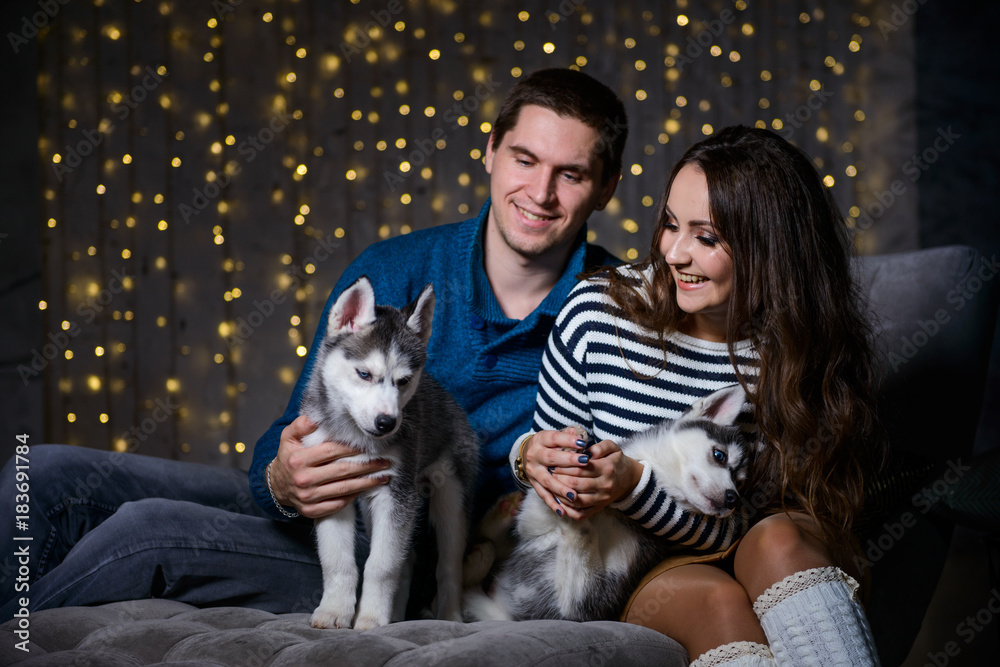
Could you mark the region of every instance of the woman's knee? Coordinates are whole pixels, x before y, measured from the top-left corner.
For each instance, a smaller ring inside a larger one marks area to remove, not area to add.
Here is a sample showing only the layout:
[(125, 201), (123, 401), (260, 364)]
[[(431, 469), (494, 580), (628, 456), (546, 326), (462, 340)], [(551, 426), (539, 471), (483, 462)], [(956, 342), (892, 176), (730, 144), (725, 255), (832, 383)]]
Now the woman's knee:
[(749, 596), (740, 584), (721, 569), (707, 565), (687, 565), (660, 574), (648, 582), (636, 595), (626, 617), (626, 621), (656, 630), (676, 640), (694, 657), (712, 648), (735, 641), (766, 641), (753, 610)]
[(773, 562), (784, 563), (801, 559), (804, 555), (827, 552), (813, 522), (807, 516), (781, 513), (769, 516), (751, 528), (740, 544), (737, 551), (737, 562), (751, 558), (755, 560), (767, 559)]
[(745, 589), (735, 580), (714, 566), (699, 566), (712, 569), (705, 572), (694, 572), (686, 566), (662, 573), (648, 582), (636, 595), (629, 609), (625, 621), (658, 629), (665, 626), (683, 624), (695, 610), (699, 621), (728, 625), (733, 619), (745, 616), (745, 612), (751, 609), (751, 603)]
[(767, 517), (754, 526), (741, 541), (736, 553), (734, 565), (735, 576), (752, 596), (759, 594), (769, 585), (793, 573), (808, 569), (833, 564), (829, 552), (821, 539), (815, 525), (809, 517), (801, 514), (782, 513)]

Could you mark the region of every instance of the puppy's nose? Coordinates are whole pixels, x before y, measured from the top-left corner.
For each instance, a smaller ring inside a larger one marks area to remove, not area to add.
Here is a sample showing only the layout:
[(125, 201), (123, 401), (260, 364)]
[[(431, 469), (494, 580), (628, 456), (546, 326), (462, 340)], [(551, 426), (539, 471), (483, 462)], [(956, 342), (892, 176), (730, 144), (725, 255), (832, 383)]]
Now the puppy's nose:
[(730, 489), (726, 491), (725, 498), (725, 507), (728, 509), (734, 509), (739, 499), (739, 494), (734, 490)]
[(396, 424), (396, 419), (390, 415), (384, 414), (379, 414), (375, 420), (375, 425), (376, 431), (380, 434), (384, 434), (392, 431)]

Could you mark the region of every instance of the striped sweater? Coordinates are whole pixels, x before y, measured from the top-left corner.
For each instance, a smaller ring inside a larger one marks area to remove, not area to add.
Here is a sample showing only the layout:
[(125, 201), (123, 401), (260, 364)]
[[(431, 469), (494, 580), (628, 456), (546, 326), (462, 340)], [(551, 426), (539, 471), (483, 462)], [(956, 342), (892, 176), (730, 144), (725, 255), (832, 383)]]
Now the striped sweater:
[[(626, 320), (606, 295), (606, 280), (581, 281), (573, 290), (559, 313), (544, 353), (531, 433), (578, 424), (584, 426), (595, 442), (607, 439), (620, 442), (666, 419), (675, 419), (697, 399), (738, 381), (725, 343), (707, 342), (676, 332), (667, 337), (667, 350), (643, 341), (651, 332)], [(738, 511), (724, 519), (681, 510), (661, 486), (647, 465), (641, 479), (630, 495), (612, 505), (650, 531), (683, 546), (704, 551), (716, 551), (726, 548), (747, 530), (746, 514)], [(741, 369), (750, 379), (756, 378), (756, 365), (750, 341), (739, 341), (734, 347)], [(749, 404), (739, 420), (746, 431), (753, 431)], [(514, 443), (510, 459), (514, 461), (526, 433)]]

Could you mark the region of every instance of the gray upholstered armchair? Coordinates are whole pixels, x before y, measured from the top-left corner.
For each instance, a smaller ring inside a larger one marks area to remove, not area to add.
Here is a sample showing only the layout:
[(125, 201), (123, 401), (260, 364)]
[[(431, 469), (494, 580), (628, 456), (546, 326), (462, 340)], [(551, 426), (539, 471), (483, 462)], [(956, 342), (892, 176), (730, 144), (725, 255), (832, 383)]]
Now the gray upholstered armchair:
[(880, 340), (885, 376), (884, 396), (879, 410), (894, 449), (889, 469), (872, 491), (871, 514), (860, 534), (865, 560), (871, 562), (872, 582), (868, 613), (884, 665), (902, 664), (916, 635), (944, 565), (955, 519), (973, 521), (974, 513), (992, 514), (995, 524), (998, 499), (968, 499), (986, 486), (980, 471), (989, 460), (973, 463), (972, 453), (983, 400), (996, 321), (1000, 264), (996, 257), (985, 257), (968, 247), (944, 247), (894, 255), (863, 258), (860, 262), (861, 274), (880, 326)]

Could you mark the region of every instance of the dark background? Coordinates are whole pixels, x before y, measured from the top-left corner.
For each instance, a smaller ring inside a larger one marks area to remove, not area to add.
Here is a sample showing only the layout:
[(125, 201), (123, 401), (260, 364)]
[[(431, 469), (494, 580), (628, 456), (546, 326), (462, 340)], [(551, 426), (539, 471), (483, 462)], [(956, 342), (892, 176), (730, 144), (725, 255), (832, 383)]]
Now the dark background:
[[(853, 204), (868, 212), (896, 179), (906, 183), (906, 193), (860, 237), (860, 251), (886, 253), (953, 244), (971, 245), (990, 258), (1000, 254), (997, 195), (1000, 184), (1000, 61), (992, 34), (1000, 21), (1000, 8), (988, 2), (759, 2), (737, 11), (732, 3), (496, 3), (485, 9), (457, 3), (396, 3), (241, 2), (220, 13), (210, 2), (51, 2), (57, 11), (40, 35), (14, 47), (10, 41), (43, 4), (8, 0), (0, 10), (3, 33), (0, 187), (0, 454), (8, 455), (22, 432), (34, 443), (59, 441), (246, 468), (256, 439), (283, 408), (326, 295), (345, 263), (376, 239), (474, 215), (485, 198), (485, 173), (471, 152), (486, 145), (478, 124), (494, 119), (497, 104), (516, 78), (509, 70), (573, 64), (569, 51), (587, 55), (585, 70), (615, 88), (627, 103), (632, 127), (625, 165), (642, 164), (641, 174), (624, 174), (616, 206), (591, 224), (598, 241), (624, 258), (648, 244), (652, 214), (642, 197), (656, 198), (666, 173), (685, 147), (702, 136), (702, 127), (785, 117), (808, 104), (811, 79), (836, 92), (831, 102), (789, 135), (836, 176), (835, 194), (847, 211)], [(663, 42), (685, 43), (729, 10), (740, 16), (716, 42), (741, 51), (738, 64), (703, 53), (674, 82), (666, 77)], [(170, 57), (164, 88), (172, 105), (142, 104), (119, 122), (107, 90), (135, 90), (151, 67)], [(102, 117), (116, 124), (98, 147), (105, 164), (95, 157), (58, 182), (51, 156), (99, 125)], [(370, 41), (381, 59), (370, 65), (346, 63), (348, 27), (387, 13), (407, 24), (400, 32), (390, 23)], [(984, 451), (1000, 444), (1000, 345), (996, 341), (976, 450)], [(223, 175), (228, 159), (242, 167), (223, 196), (228, 212), (211, 207), (185, 224), (182, 206), (206, 186), (205, 171)], [(306, 109), (304, 121), (292, 121), (249, 163), (237, 149), (244, 138), (260, 135), (274, 117), (275, 95), (285, 95), (286, 111)], [(447, 149), (432, 148), (452, 91), (488, 90), (463, 127), (445, 127)], [(847, 30), (863, 35), (861, 60), (843, 52), (848, 71), (836, 78), (821, 60), (824, 40), (845, 48)], [(252, 335), (231, 344), (218, 325), (246, 320), (265, 307), (277, 288), (282, 297)], [(37, 374), (24, 374), (49, 342), (58, 345), (64, 320), (82, 327)], [(912, 159), (943, 134), (958, 138), (913, 180)], [(111, 302), (91, 326), (83, 326), (79, 304), (108, 291)], [(399, 172), (398, 162), (422, 151), (431, 175)], [(372, 150), (381, 136), (409, 138), (405, 149)], [(333, 245), (329, 263), (306, 268), (322, 244)], [(957, 602), (957, 616), (979, 609), (979, 594)], [(303, 66), (308, 68), (294, 87), (275, 78)], [(320, 52), (341, 56), (339, 67), (325, 74)], [(203, 102), (210, 112), (201, 131), (190, 112)], [(399, 95), (413, 106), (409, 116), (390, 115)], [(770, 84), (746, 74), (766, 67), (776, 76)], [(122, 269), (132, 282), (118, 292), (113, 278)], [(858, 11), (873, 18), (868, 26), (851, 25)], [(738, 34), (744, 20), (756, 26), (753, 38)], [(955, 623), (948, 615), (937, 618), (946, 636)], [(117, 159), (126, 152), (136, 161), (131, 172)], [(556, 45), (551, 58), (537, 48), (549, 39)], [(309, 207), (305, 223), (293, 221), (304, 201)], [(88, 26), (90, 36), (74, 40), (72, 28)], [(976, 664), (969, 650), (950, 664)], [(434, 119), (420, 114), (425, 104), (438, 104)], [(160, 209), (150, 200), (153, 191), (168, 197)], [(863, 107), (868, 120), (856, 124), (850, 115)], [(104, 197), (92, 194), (97, 182), (110, 184)], [(154, 222), (162, 217), (169, 229), (158, 237)], [(858, 177), (843, 176), (847, 164), (858, 164)], [(109, 39), (108, 25), (118, 26), (125, 36)], [(166, 161), (179, 154), (183, 164), (171, 171)], [(685, 30), (677, 26), (678, 14), (692, 17)], [(631, 65), (640, 56), (649, 66), (644, 73)], [(765, 112), (756, 101), (764, 95), (774, 106)], [(436, 46), (442, 55), (431, 63), (425, 54)], [(83, 52), (95, 61), (69, 66)], [(841, 149), (847, 139), (855, 141), (854, 156)], [(564, 14), (554, 25), (545, 18), (553, 10)], [(382, 114), (375, 123), (364, 120), (372, 108)], [(815, 134), (818, 125), (830, 130), (826, 142)], [(346, 169), (358, 169), (357, 180), (344, 180)], [(210, 73), (201, 54), (214, 52)], [(348, 115), (355, 108), (364, 110), (360, 122)], [(680, 119), (671, 134), (664, 119)], [(531, 19), (514, 18), (522, 5)], [(219, 141), (221, 155), (205, 150)], [(226, 258), (240, 265), (220, 270)]]

